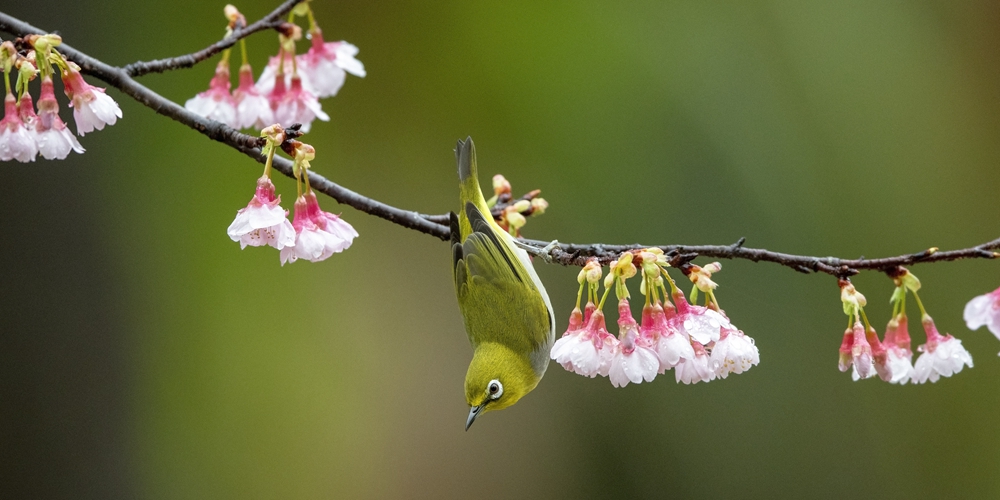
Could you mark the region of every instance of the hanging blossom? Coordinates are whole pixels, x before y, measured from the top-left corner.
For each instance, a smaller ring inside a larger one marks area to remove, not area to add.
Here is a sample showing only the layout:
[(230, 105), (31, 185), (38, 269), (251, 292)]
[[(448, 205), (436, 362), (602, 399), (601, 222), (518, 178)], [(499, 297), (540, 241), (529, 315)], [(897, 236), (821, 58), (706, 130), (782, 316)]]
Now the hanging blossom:
[(969, 301), (964, 310), (964, 316), (967, 326), (970, 330), (976, 330), (983, 326), (987, 326), (988, 330), (1000, 339), (1000, 288), (992, 292), (978, 296)]
[[(606, 330), (603, 312), (598, 309), (596, 303), (597, 289), (601, 280), (602, 269), (596, 260), (590, 260), (578, 275), (579, 288), (576, 306), (571, 314), (567, 331), (554, 343), (549, 356), (568, 371), (592, 378), (598, 375), (608, 376), (617, 339)], [(584, 312), (580, 311), (580, 300), (585, 286), (588, 293), (588, 301)]]
[(937, 382), (940, 377), (949, 377), (962, 371), (964, 366), (973, 367), (973, 361), (971, 355), (962, 345), (961, 341), (950, 335), (941, 336), (931, 317), (924, 312), (921, 321), (927, 336), (927, 342), (917, 348), (922, 353), (915, 363), (912, 380), (916, 383)]
[(237, 111), (230, 90), (231, 84), (229, 66), (229, 50), (227, 49), (223, 54), (222, 60), (216, 66), (215, 74), (210, 82), (209, 89), (186, 101), (185, 108), (198, 115), (224, 124), (236, 128), (240, 126), (237, 120)]
[(122, 118), (122, 112), (118, 105), (110, 96), (106, 95), (104, 88), (95, 87), (86, 83), (75, 64), (70, 62), (67, 70), (61, 74), (65, 92), (71, 101), (70, 105), (74, 110), (74, 119), (77, 129), (77, 134), (81, 136), (94, 130), (102, 130), (105, 125), (114, 125), (118, 118)]
[[(669, 300), (663, 284), (661, 265), (668, 265), (661, 249), (651, 248), (639, 252), (638, 256), (642, 270), (642, 279), (639, 291), (646, 297), (646, 303), (643, 309), (640, 330), (640, 338), (642, 342), (653, 347), (659, 361), (659, 375), (675, 367), (684, 359), (693, 359), (695, 355), (689, 338), (674, 327), (668, 320), (676, 315), (676, 310)], [(660, 293), (662, 289), (662, 302)]]
[(12, 93), (8, 92), (5, 97), (4, 108), (5, 112), (3, 118), (0, 122), (0, 161), (8, 161), (14, 159), (22, 163), (33, 161), (38, 152), (36, 142), (20, 118), (16, 99)]
[(302, 74), (306, 75), (311, 89), (319, 98), (335, 96), (345, 82), (347, 72), (362, 78), (367, 75), (363, 64), (355, 58), (359, 51), (358, 47), (345, 41), (333, 42), (324, 42), (322, 30), (315, 26), (311, 31), (311, 46), (309, 50), (298, 58), (299, 70)]
[(888, 322), (884, 338), (887, 354), (887, 362), (891, 376), (890, 383), (905, 385), (913, 377), (913, 366), (912, 361), (913, 353), (910, 347), (911, 341), (908, 331), (907, 318), (905, 313), (900, 313)]
[(295, 231), (295, 246), (282, 248), (280, 255), (281, 264), (291, 263), (301, 258), (313, 262), (325, 260), (335, 253), (341, 252), (349, 247), (358, 233), (348, 223), (337, 216), (321, 210), (309, 184), (308, 171), (310, 163), (315, 157), (315, 151), (312, 146), (296, 141), (290, 141), (295, 157), (293, 168), (296, 173), (297, 184), (304, 184), (306, 188), (305, 194), (300, 194), (295, 202), (292, 225)]
[(260, 91), (254, 83), (252, 73), (252, 67), (248, 64), (242, 64), (239, 73), (239, 85), (233, 96), (236, 108), (236, 123), (239, 128), (250, 128), (263, 129), (267, 124), (275, 122), (274, 117), (269, 101), (264, 92)]
[[(78, 153), (84, 153), (84, 149), (59, 116), (59, 106), (54, 94), (53, 82), (50, 76), (44, 76), (41, 81), (41, 91), (38, 103), (38, 114), (35, 121), (36, 138), (39, 152), (45, 159), (65, 159), (72, 150)], [(22, 114), (26, 114), (27, 110), (22, 106)], [(29, 102), (31, 96), (26, 96)]]
[[(271, 101), (274, 108), (274, 119), (283, 126), (288, 127), (299, 122), (303, 133), (309, 132), (313, 120), (317, 118), (323, 121), (330, 121), (329, 116), (324, 112), (316, 97), (307, 90), (303, 89), (301, 78), (297, 75), (293, 75), (290, 81), (290, 87), (278, 95), (272, 94)], [(282, 82), (275, 86), (275, 92), (282, 86)]]
[(268, 139), (265, 148), (266, 159), (264, 173), (258, 180), (255, 194), (246, 207), (239, 210), (234, 220), (228, 228), (227, 233), (233, 241), (239, 241), (243, 250), (248, 246), (270, 246), (280, 250), (295, 245), (295, 230), (287, 218), (288, 212), (280, 206), (280, 195), (275, 195), (275, 188), (270, 177), (275, 150), (285, 139), (284, 131), (280, 127), (272, 126), (263, 130), (260, 135)]
[(619, 330), (618, 342), (614, 344), (608, 376), (613, 386), (624, 387), (630, 382), (638, 384), (643, 381), (650, 382), (655, 378), (659, 370), (660, 362), (655, 350), (655, 345), (640, 337), (639, 327), (632, 315), (628, 300), (629, 295), (625, 280), (635, 275), (637, 271), (631, 252), (624, 252), (613, 266), (605, 281), (606, 290), (615, 285), (616, 295), (619, 299), (619, 318), (618, 322)]

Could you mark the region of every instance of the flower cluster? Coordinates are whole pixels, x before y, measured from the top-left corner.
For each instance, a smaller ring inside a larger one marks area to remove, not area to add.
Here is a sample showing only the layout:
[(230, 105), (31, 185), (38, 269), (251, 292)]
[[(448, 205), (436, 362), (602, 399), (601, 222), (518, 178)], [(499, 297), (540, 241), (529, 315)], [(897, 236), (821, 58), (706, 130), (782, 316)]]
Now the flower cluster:
[(544, 214), (549, 205), (546, 200), (538, 196), (542, 192), (536, 189), (517, 200), (513, 200), (510, 182), (502, 174), (498, 174), (493, 177), (493, 184), (494, 196), (487, 200), (487, 205), (498, 218), (498, 223), (500, 227), (508, 231), (514, 237), (520, 236), (520, 229), (526, 225), (528, 217)]
[[(302, 28), (293, 24), (286, 24), (280, 29), (278, 54), (271, 58), (255, 84), (248, 60), (245, 41), (240, 39), (242, 58), (236, 91), (231, 92), (230, 51), (225, 50), (207, 89), (184, 103), (187, 110), (237, 129), (244, 128), (260, 129), (271, 123), (277, 123), (286, 128), (299, 123), (303, 132), (308, 132), (314, 119), (328, 121), (329, 117), (322, 109), (318, 99), (336, 95), (345, 82), (347, 72), (363, 78), (366, 74), (362, 63), (355, 58), (359, 48), (347, 42), (324, 42), (322, 31), (316, 23), (308, 2), (302, 2), (293, 11), (293, 15), (305, 16), (309, 18), (311, 46), (305, 53), (297, 54), (296, 43), (302, 39)], [(227, 37), (235, 29), (246, 25), (245, 17), (232, 5), (227, 5), (224, 12), (228, 20)]]
[[(839, 366), (841, 371), (852, 370), (852, 377), (855, 381), (877, 376), (884, 381), (896, 384), (936, 382), (942, 377), (948, 377), (961, 371), (966, 365), (971, 368), (973, 364), (971, 356), (959, 340), (950, 335), (941, 336), (933, 320), (927, 313), (919, 297), (920, 281), (906, 269), (899, 268), (894, 278), (896, 287), (890, 301), (893, 306), (893, 314), (887, 326), (885, 336), (880, 340), (876, 331), (870, 324), (864, 309), (867, 304), (864, 296), (846, 279), (840, 280), (841, 295), (844, 311), (849, 319), (848, 327), (844, 334), (840, 349)], [(922, 353), (914, 364), (905, 306), (907, 293), (911, 293), (916, 301), (921, 313), (921, 323), (926, 334), (927, 342), (917, 348)]]
[[(22, 55), (13, 42), (7, 41), (0, 44), (0, 65), (3, 69), (5, 87), (4, 116), (0, 123), (0, 161), (16, 160), (22, 162), (34, 161), (39, 154), (46, 159), (65, 159), (71, 151), (83, 153), (84, 149), (59, 115), (59, 104), (55, 96), (53, 79), (56, 74), (60, 77), (73, 114), (78, 136), (82, 136), (91, 131), (103, 129), (105, 125), (113, 125), (122, 115), (119, 105), (100, 88), (89, 85), (83, 78), (77, 65), (65, 59), (56, 49), (62, 42), (58, 35), (31, 35), (19, 41), (19, 45), (28, 48)], [(40, 92), (36, 110), (29, 89), (30, 81), (40, 79)], [(13, 90), (11, 84), (11, 77), (16, 69), (17, 75)]]
[[(278, 250), (281, 264), (293, 262), (301, 258), (313, 262), (321, 261), (348, 248), (358, 235), (352, 226), (337, 215), (322, 210), (309, 182), (308, 171), (311, 162), (315, 157), (315, 148), (296, 140), (286, 140), (285, 130), (279, 125), (273, 125), (264, 129), (261, 134), (267, 140), (265, 148), (266, 160), (264, 173), (258, 180), (255, 194), (246, 207), (238, 211), (234, 220), (227, 231), (232, 240), (240, 242), (242, 248), (249, 246), (270, 246)], [(270, 178), (274, 154), (279, 146), (293, 156), (298, 195), (294, 204), (294, 214), (291, 223), (287, 217), (289, 213), (280, 206), (280, 195), (275, 195), (275, 188)]]
[[(695, 286), (692, 292), (692, 303), (697, 301), (698, 292), (705, 293), (705, 306), (690, 303), (665, 270), (669, 265), (662, 251), (656, 247), (634, 253), (627, 252), (611, 264), (609, 273), (604, 279), (605, 292), (598, 300), (598, 292), (603, 272), (596, 260), (589, 261), (577, 278), (580, 285), (576, 306), (571, 314), (567, 331), (553, 345), (550, 357), (569, 371), (589, 377), (607, 376), (615, 387), (622, 387), (630, 383), (649, 382), (673, 368), (676, 382), (688, 384), (726, 378), (732, 373), (743, 373), (759, 363), (759, 352), (753, 339), (734, 326), (719, 305), (714, 291), (717, 286), (710, 277), (722, 267), (716, 262), (703, 267), (688, 265), (683, 269)], [(640, 323), (636, 322), (631, 312), (626, 281), (641, 271), (640, 291), (646, 297)], [(619, 301), (618, 336), (607, 332), (603, 311), (603, 305), (613, 286)], [(588, 299), (584, 309), (579, 308), (584, 288)]]

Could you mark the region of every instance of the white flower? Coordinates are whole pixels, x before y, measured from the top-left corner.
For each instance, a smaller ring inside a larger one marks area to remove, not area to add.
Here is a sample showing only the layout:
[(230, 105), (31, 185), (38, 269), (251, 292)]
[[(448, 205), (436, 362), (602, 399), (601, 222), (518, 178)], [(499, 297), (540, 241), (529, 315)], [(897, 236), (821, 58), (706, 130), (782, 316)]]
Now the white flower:
[(261, 129), (275, 122), (268, 98), (255, 85), (252, 78), (252, 69), (248, 64), (240, 68), (240, 83), (232, 98), (236, 104), (236, 117), (235, 122), (239, 128), (252, 128)]
[(997, 290), (974, 298), (968, 302), (964, 310), (964, 318), (970, 330), (976, 330), (985, 325), (996, 336), (1000, 339), (1000, 287)]
[(638, 336), (638, 326), (632, 317), (627, 300), (622, 298), (619, 307), (620, 316), (619, 325), (622, 337), (618, 344), (614, 346), (612, 357), (609, 366), (608, 376), (613, 386), (618, 387), (624, 387), (630, 382), (638, 384), (644, 380), (650, 382), (656, 377), (660, 364), (659, 360), (654, 351), (641, 343), (637, 343)]
[(727, 318), (717, 311), (700, 306), (688, 305), (685, 311), (681, 311), (675, 316), (669, 320), (670, 324), (680, 332), (695, 341), (705, 345), (720, 339), (722, 330), (736, 330)]
[(685, 359), (692, 359), (696, 356), (690, 342), (684, 335), (668, 330), (665, 334), (661, 334), (655, 346), (655, 351), (660, 362), (660, 366), (659, 373), (663, 373), (667, 370), (676, 366)]
[[(44, 76), (41, 83), (41, 92), (38, 104), (39, 114), (34, 116), (32, 120), (35, 126), (35, 138), (39, 152), (45, 159), (65, 159), (72, 150), (82, 154), (85, 150), (58, 115), (59, 107), (54, 95), (52, 79)], [(33, 111), (29, 114), (30, 106), (26, 109), (24, 98), (22, 98), (21, 109), (21, 115), (34, 115)], [(25, 95), (28, 99), (30, 102), (30, 96)]]
[(308, 209), (307, 213), (311, 221), (323, 231), (329, 233), (332, 238), (332, 242), (328, 246), (332, 253), (340, 252), (350, 247), (353, 241), (358, 235), (357, 231), (348, 223), (335, 214), (323, 211), (319, 206), (318, 201), (313, 192), (305, 195)]
[(81, 74), (76, 70), (71, 68), (66, 72), (62, 73), (65, 94), (71, 99), (70, 106), (74, 108), (74, 119), (76, 123), (78, 135), (83, 135), (94, 130), (102, 130), (105, 125), (114, 125), (118, 118), (122, 118), (122, 113), (117, 103), (110, 97), (106, 95), (104, 89), (92, 86), (86, 83)]
[(730, 332), (723, 338), (716, 342), (711, 354), (711, 363), (717, 376), (726, 379), (729, 373), (739, 374), (750, 369), (754, 365), (759, 364), (759, 351), (751, 337), (747, 336), (740, 331)]
[(910, 380), (913, 375), (914, 368), (912, 364), (912, 353), (897, 347), (889, 347), (887, 350), (887, 363), (891, 372), (890, 383), (904, 385)]
[(600, 364), (600, 357), (597, 349), (591, 341), (584, 336), (584, 330), (566, 334), (555, 341), (550, 352), (550, 357), (568, 371), (591, 377), (597, 374), (597, 369)]
[(366, 74), (364, 65), (354, 57), (360, 52), (357, 47), (345, 41), (324, 43), (321, 31), (317, 29), (312, 34), (312, 45), (307, 53), (299, 57), (300, 71), (308, 76), (312, 92), (321, 98), (336, 95), (344, 83), (347, 72), (363, 78)]
[(296, 238), (295, 230), (287, 218), (287, 213), (280, 205), (280, 196), (276, 197), (274, 193), (274, 186), (266, 176), (258, 180), (257, 190), (254, 196), (246, 207), (238, 211), (236, 217), (229, 227), (227, 233), (233, 241), (240, 241), (242, 250), (249, 246), (261, 246), (268, 245), (280, 250), (295, 244)]
[(34, 138), (21, 120), (13, 94), (8, 93), (5, 99), (5, 116), (0, 122), (0, 161), (8, 161), (14, 158), (20, 162), (34, 161), (37, 151), (37, 146)]
[(700, 382), (709, 382), (715, 378), (715, 372), (711, 369), (709, 356), (700, 344), (694, 345), (695, 355), (692, 359), (684, 359), (674, 368), (676, 381), (677, 383), (692, 384)]
[(301, 132), (309, 132), (313, 119), (318, 118), (323, 121), (329, 121), (329, 117), (322, 109), (316, 97), (303, 88), (300, 78), (292, 77), (290, 87), (281, 96), (274, 110), (274, 119), (284, 127), (288, 127), (296, 123), (302, 124)]
[(929, 338), (927, 345), (923, 345), (918, 348), (922, 353), (918, 358), (914, 366), (912, 378), (914, 383), (937, 382), (941, 376), (949, 377), (962, 371), (965, 364), (973, 368), (973, 361), (970, 353), (962, 346), (961, 341), (948, 334), (933, 344)]
[[(295, 231), (295, 242), (293, 247), (285, 247), (280, 254), (280, 259), (282, 264), (294, 262), (300, 258), (314, 262), (325, 260), (334, 253), (339, 252), (346, 248), (345, 244), (345, 240), (319, 227), (309, 216), (310, 204), (309, 197), (314, 203), (315, 197), (311, 193), (307, 196), (300, 196), (295, 203), (292, 225)], [(346, 246), (351, 245), (348, 240)]]

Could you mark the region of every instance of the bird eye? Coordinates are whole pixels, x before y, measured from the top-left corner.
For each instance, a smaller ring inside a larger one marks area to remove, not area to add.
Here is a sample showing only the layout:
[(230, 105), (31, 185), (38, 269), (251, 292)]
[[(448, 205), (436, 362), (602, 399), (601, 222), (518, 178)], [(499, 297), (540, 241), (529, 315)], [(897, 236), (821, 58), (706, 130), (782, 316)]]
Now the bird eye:
[(491, 399), (495, 400), (499, 398), (503, 393), (503, 387), (501, 383), (497, 380), (492, 380), (488, 386), (488, 391)]

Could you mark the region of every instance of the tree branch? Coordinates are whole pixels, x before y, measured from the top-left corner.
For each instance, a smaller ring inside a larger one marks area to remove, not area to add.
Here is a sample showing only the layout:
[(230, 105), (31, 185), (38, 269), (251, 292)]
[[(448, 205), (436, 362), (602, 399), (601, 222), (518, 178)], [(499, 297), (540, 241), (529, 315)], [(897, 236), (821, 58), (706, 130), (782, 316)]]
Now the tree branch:
[(243, 28), (234, 30), (230, 35), (204, 49), (194, 53), (175, 57), (145, 62), (140, 61), (129, 64), (122, 68), (125, 74), (131, 77), (141, 76), (150, 73), (160, 73), (171, 70), (192, 67), (196, 64), (209, 58), (236, 44), (240, 40), (258, 31), (277, 28), (283, 23), (282, 18), (302, 0), (287, 0), (276, 9), (261, 19)]
[[(972, 258), (997, 258), (1000, 247), (1000, 238), (966, 249), (939, 251), (935, 248), (916, 253), (877, 259), (846, 259), (795, 255), (744, 247), (742, 238), (732, 245), (645, 245), (569, 244), (551, 245), (547, 242), (535, 240), (522, 240), (532, 253), (547, 261), (564, 265), (583, 266), (588, 259), (595, 258), (606, 264), (624, 252), (654, 246), (662, 249), (675, 267), (680, 267), (698, 257), (772, 262), (803, 273), (820, 272), (839, 277), (846, 277), (864, 270), (875, 270), (891, 274), (900, 266)], [(266, 161), (260, 152), (263, 139), (242, 133), (221, 123), (196, 115), (135, 81), (132, 77), (149, 73), (190, 67), (233, 45), (239, 40), (253, 33), (278, 26), (281, 18), (297, 4), (299, 0), (287, 0), (271, 13), (247, 27), (235, 30), (231, 36), (195, 53), (162, 60), (132, 63), (122, 68), (112, 66), (63, 44), (58, 49), (66, 57), (80, 66), (83, 72), (103, 81), (156, 112), (193, 129), (212, 139), (223, 143), (262, 163)], [(309, 171), (309, 179), (313, 189), (355, 209), (384, 219), (395, 224), (446, 240), (450, 238), (449, 215), (427, 215), (397, 208), (354, 192), (315, 173)], [(19, 36), (46, 32), (0, 12), (0, 30)], [(294, 178), (291, 160), (275, 156), (272, 166), (284, 175)], [(528, 199), (538, 194), (533, 192), (521, 198)]]

